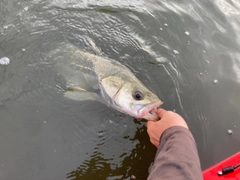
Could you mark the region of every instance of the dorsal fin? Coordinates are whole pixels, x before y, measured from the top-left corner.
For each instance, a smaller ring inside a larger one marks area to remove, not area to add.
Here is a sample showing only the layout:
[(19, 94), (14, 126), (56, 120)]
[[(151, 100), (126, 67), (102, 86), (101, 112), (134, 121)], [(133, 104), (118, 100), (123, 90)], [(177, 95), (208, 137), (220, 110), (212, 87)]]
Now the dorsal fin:
[(83, 39), (84, 42), (88, 49), (89, 48), (95, 55), (102, 56), (103, 54), (103, 53), (100, 48), (97, 47), (95, 43), (91, 38), (84, 36)]

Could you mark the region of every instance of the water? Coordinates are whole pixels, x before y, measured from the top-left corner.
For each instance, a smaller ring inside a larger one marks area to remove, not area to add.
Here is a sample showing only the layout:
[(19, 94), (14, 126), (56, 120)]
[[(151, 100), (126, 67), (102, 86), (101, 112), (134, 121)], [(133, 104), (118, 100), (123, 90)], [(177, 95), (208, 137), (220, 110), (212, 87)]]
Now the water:
[[(240, 150), (240, 100), (239, 95), (240, 71), (239, 67), (240, 49), (240, 4), (237, 0), (229, 1), (220, 0), (196, 1), (144, 1), (140, 0), (128, 1), (96, 1), (58, 0), (50, 1), (36, 0), (32, 1), (22, 0), (3, 0), (0, 4), (0, 59), (4, 59), (4, 63), (0, 64), (0, 167), (0, 178), (9, 180), (18, 179), (119, 179), (146, 179), (154, 157), (156, 150), (150, 143), (145, 126), (146, 122), (137, 120), (107, 107), (99, 103), (89, 102), (76, 102), (64, 98), (60, 84), (64, 81), (52, 68), (47, 57), (49, 44), (62, 42), (67, 40), (82, 49), (91, 52), (89, 42), (94, 44), (101, 52), (102, 56), (115, 59), (130, 68), (139, 79), (159, 96), (164, 102), (163, 108), (174, 110), (183, 116), (187, 122), (196, 140), (203, 170)], [(227, 134), (229, 129), (233, 131), (231, 135)]]

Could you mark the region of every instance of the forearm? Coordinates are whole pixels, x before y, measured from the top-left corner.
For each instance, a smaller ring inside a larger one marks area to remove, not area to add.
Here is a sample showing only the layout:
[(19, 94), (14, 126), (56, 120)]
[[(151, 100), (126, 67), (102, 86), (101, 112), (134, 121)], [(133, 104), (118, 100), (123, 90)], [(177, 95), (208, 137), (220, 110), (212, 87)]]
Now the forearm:
[(155, 180), (159, 179), (164, 180), (198, 180), (202, 179), (202, 175), (199, 158), (198, 156), (196, 144), (194, 139), (190, 131), (184, 127), (178, 126), (174, 126), (164, 131), (161, 137), (160, 143), (151, 172), (147, 180)]

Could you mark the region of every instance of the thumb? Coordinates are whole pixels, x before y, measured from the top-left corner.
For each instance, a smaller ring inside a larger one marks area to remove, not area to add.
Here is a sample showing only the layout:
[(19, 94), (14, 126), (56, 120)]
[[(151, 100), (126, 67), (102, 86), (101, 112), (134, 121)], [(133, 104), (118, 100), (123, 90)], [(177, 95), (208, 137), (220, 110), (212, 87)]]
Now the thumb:
[(160, 108), (157, 110), (157, 114), (160, 119), (162, 118), (165, 112), (168, 112), (164, 109)]

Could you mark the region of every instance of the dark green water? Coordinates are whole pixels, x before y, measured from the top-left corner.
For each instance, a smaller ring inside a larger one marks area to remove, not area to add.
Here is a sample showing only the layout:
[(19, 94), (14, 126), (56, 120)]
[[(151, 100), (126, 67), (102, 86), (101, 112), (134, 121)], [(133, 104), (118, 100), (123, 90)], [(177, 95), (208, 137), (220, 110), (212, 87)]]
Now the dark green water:
[[(196, 140), (203, 170), (240, 150), (240, 7), (238, 0), (228, 1), (223, 0), (179, 1), (170, 0), (166, 1), (120, 0), (109, 1), (51, 0), (1, 0), (0, 5), (0, 64), (0, 121), (0, 179), (7, 180), (23, 179), (28, 180), (56, 179), (87, 180), (97, 179), (101, 180), (130, 179), (133, 175), (139, 180), (146, 179), (157, 149), (150, 144), (145, 126), (146, 122), (135, 119), (95, 102), (76, 102), (64, 98), (59, 84), (62, 80), (58, 74), (53, 70), (47, 57), (49, 52), (47, 48), (49, 44), (61, 42), (67, 40), (82, 49), (91, 52), (88, 42), (93, 42), (102, 52), (103, 56), (115, 59), (130, 68), (138, 78), (164, 101), (164, 108), (178, 112), (185, 118)], [(233, 131), (233, 135), (228, 135), (228, 129)]]

